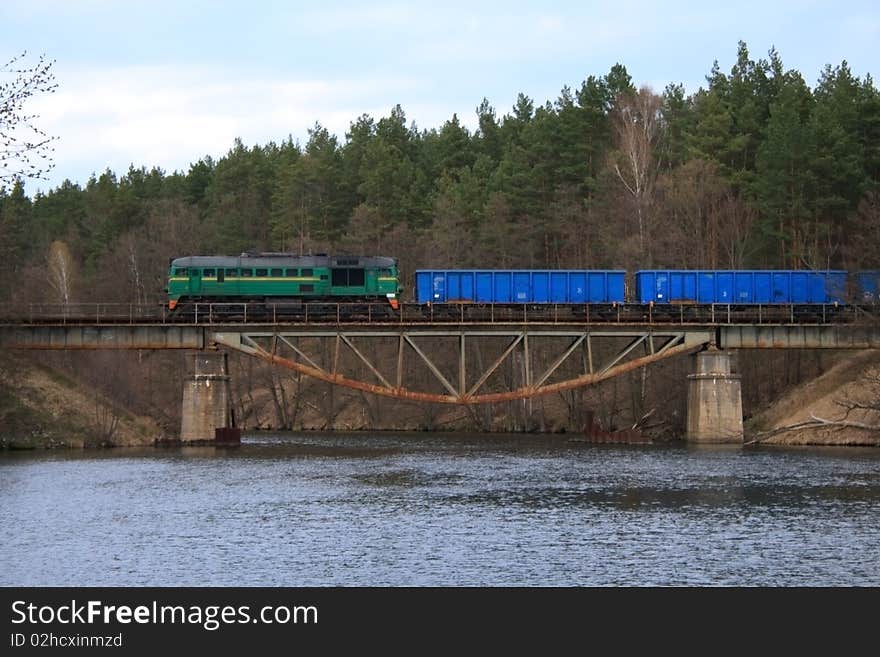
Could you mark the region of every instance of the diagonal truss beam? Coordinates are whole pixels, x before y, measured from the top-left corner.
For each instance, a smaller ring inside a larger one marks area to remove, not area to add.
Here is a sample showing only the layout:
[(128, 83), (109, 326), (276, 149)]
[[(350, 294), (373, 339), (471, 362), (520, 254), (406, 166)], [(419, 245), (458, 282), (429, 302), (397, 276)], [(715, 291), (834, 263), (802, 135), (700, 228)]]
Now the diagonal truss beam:
[(436, 366), (413, 341), (410, 336), (404, 335), (405, 340), (424, 362), (440, 383), (450, 392), (452, 396), (456, 397), (460, 396), (460, 394), (445, 377)]
[(524, 335), (520, 335), (515, 338), (507, 348), (492, 365), (478, 380), (468, 392), (466, 396), (471, 397), (475, 396), (475, 394), (489, 378), (508, 357), (523, 340)]
[(382, 384), (385, 388), (391, 388), (390, 385), (378, 370), (355, 346), (348, 337), (344, 335), (340, 335), (341, 340), (352, 350)]
[(318, 370), (324, 370), (315, 363), (312, 359), (286, 338), (283, 336), (278, 336), (278, 339), (290, 348), (290, 349), (311, 366)]
[(586, 337), (586, 335), (576, 338), (571, 346), (561, 355), (555, 361), (537, 380), (534, 385), (540, 387), (562, 364), (584, 341)]

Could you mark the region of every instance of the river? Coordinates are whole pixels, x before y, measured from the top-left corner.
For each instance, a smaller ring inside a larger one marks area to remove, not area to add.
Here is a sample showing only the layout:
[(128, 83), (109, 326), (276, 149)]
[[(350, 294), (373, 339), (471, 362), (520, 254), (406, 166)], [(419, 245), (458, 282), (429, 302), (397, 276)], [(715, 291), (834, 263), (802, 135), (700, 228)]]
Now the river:
[(864, 448), (700, 448), (680, 446), (596, 446), (568, 440), (566, 436), (507, 435), (290, 433), (246, 435), (240, 448), (208, 447), (0, 453), (0, 523), (4, 536), (0, 559), (0, 586), (423, 586), (428, 585), (479, 586), (880, 586), (880, 450)]

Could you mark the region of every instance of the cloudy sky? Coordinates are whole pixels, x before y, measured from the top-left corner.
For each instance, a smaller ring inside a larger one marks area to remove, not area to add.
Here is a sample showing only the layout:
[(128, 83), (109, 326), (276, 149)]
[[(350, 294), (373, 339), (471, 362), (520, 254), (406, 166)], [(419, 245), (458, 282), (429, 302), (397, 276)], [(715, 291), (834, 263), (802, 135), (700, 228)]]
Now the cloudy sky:
[(247, 146), (292, 138), (305, 142), (308, 128), (319, 122), (343, 140), (350, 123), (364, 112), (380, 119), (397, 103), (419, 128), (439, 127), (454, 114), (473, 129), (476, 108), (485, 96), (501, 116), (508, 112), (521, 91), (539, 103), (555, 99), (564, 85), (576, 88), (589, 75), (603, 76), (616, 62), (624, 64), (636, 83), (661, 91), (669, 82), (682, 83), (690, 93), (703, 84), (714, 60), (728, 73), (735, 60), (738, 41), (745, 40), (755, 60), (775, 46), (787, 68), (799, 70), (812, 86), (825, 65), (847, 61), (858, 77), (880, 72), (880, 13), (874, 2), (797, 0), (724, 3), (644, 0), (508, 2), (301, 2), (176, 0), (136, 3), (119, 0), (0, 0), (0, 56), (5, 62), (24, 51), (32, 64), (41, 53), (53, 60), (58, 92), (33, 99), (27, 108), (39, 114), (38, 125), (56, 137), (56, 166), (47, 180), (27, 183), (28, 193), (53, 188), (66, 179), (84, 185), (91, 174), (110, 169), (121, 175), (132, 165), (184, 171), (202, 156), (222, 157), (239, 136)]

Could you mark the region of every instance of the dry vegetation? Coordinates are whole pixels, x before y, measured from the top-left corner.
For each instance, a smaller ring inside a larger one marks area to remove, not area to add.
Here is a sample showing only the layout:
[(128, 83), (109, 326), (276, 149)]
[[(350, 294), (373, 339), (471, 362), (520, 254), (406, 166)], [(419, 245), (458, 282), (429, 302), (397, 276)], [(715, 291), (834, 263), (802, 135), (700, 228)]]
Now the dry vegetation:
[(0, 386), (0, 447), (23, 449), (37, 447), (66, 447), (70, 448), (151, 445), (163, 435), (163, 431), (152, 418), (136, 414), (105, 395), (93, 386), (85, 386), (79, 381), (58, 370), (44, 366), (29, 358), (3, 353), (0, 357), (0, 374), (3, 382)]
[(870, 350), (846, 356), (821, 376), (792, 388), (775, 403), (752, 418), (749, 424), (750, 434), (748, 441), (765, 444), (782, 444), (861, 445), (880, 446), (880, 353)]

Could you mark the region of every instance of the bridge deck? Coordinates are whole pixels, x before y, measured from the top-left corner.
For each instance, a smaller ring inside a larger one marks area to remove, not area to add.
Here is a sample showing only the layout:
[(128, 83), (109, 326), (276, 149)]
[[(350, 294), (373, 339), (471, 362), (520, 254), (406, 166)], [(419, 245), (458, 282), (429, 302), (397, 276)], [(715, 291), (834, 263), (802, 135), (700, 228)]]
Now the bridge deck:
[(19, 309), (4, 309), (0, 324), (15, 325), (145, 325), (149, 324), (200, 325), (259, 324), (282, 325), (392, 325), (399, 326), (451, 324), (485, 324), (498, 325), (559, 324), (592, 325), (596, 324), (717, 326), (730, 324), (767, 325), (877, 323), (880, 319), (880, 306), (863, 306), (828, 304), (781, 305), (696, 304), (688, 305), (613, 304), (401, 304), (397, 311), (385, 303), (329, 303), (285, 304), (200, 303), (181, 306), (171, 313), (164, 305), (106, 304), (69, 304), (71, 305), (32, 304)]
[(235, 334), (267, 336), (320, 337), (343, 335), (361, 338), (398, 336), (405, 334), (439, 337), (448, 336), (490, 337), (522, 334), (565, 337), (587, 336), (594, 338), (649, 336), (664, 336), (675, 333), (726, 349), (758, 348), (763, 349), (857, 349), (880, 348), (880, 324), (784, 325), (681, 325), (613, 324), (591, 325), (559, 324), (510, 324), (506, 325), (464, 324), (401, 324), (340, 325), (246, 324), (184, 325), (171, 324), (65, 325), (36, 324), (0, 325), (0, 346), (16, 349), (202, 349), (217, 343), (216, 335)]

